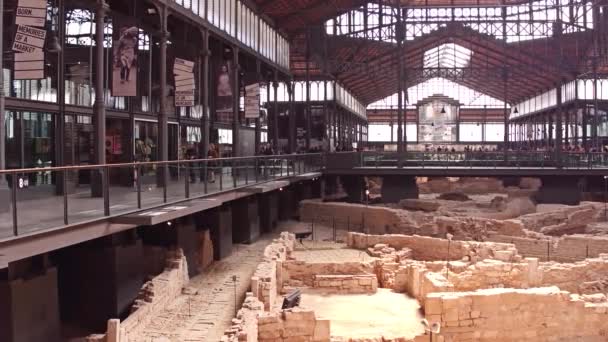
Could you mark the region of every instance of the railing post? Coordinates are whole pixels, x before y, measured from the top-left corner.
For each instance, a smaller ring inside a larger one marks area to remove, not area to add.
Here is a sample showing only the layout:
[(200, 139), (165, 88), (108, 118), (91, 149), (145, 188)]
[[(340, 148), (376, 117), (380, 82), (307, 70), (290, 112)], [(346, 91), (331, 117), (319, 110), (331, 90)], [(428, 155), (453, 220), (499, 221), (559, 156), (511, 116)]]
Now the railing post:
[(102, 169), (103, 174), (102, 177), (102, 187), (104, 203), (104, 216), (109, 216), (110, 214), (110, 209), (109, 188), (109, 168), (110, 167), (106, 166)]
[(237, 166), (234, 166), (237, 164), (237, 160), (236, 159), (232, 161), (232, 174), (233, 184), (233, 188), (236, 188), (237, 186), (238, 171)]
[(11, 196), (13, 204), (12, 207), (13, 230), (13, 232), (14, 236), (18, 236), (18, 226), (17, 205), (17, 189), (18, 183), (17, 178), (18, 178), (16, 173), (12, 173), (14, 174), (11, 174)]
[(258, 157), (254, 157), (254, 171), (255, 183), (258, 183), (259, 179), (259, 173), (261, 170), (261, 168), (259, 166), (259, 161)]
[(167, 195), (168, 179), (169, 175), (168, 172), (168, 168), (167, 164), (162, 164), (160, 170), (161, 168), (163, 173), (162, 175), (163, 183), (162, 181), (163, 191), (163, 203), (167, 203)]
[(185, 181), (184, 185), (185, 189), (185, 198), (189, 198), (190, 196), (190, 190), (189, 186), (190, 182), (190, 164), (186, 161), (184, 168), (185, 174), (185, 178), (184, 176)]
[(208, 175), (209, 170), (208, 166), (208, 162), (209, 161), (205, 160), (203, 162), (203, 168), (204, 174), (203, 178), (204, 184), (204, 194), (206, 194), (208, 193), (208, 189), (209, 173)]
[(220, 160), (219, 164), (220, 174), (219, 184), (220, 186), (220, 191), (224, 190), (223, 189), (223, 160)]
[(249, 169), (248, 167), (249, 163), (248, 165), (248, 160), (246, 160), (245, 165), (244, 171), (245, 175), (245, 183), (247, 186), (248, 182), (248, 169)]
[(137, 201), (137, 205), (138, 209), (141, 209), (141, 176), (142, 174), (141, 169), (141, 165), (137, 165), (135, 170), (136, 174), (136, 181)]
[(67, 186), (67, 170), (63, 170), (62, 173), (62, 191), (63, 195), (64, 215), (64, 224), (68, 226), (68, 207)]

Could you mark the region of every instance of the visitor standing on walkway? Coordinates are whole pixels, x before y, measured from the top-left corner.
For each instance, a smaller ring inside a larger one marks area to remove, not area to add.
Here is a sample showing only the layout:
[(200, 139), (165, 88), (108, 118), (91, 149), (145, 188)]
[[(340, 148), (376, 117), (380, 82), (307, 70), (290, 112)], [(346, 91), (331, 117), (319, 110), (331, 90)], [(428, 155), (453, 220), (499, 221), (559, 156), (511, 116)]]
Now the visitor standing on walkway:
[[(214, 183), (215, 181), (215, 172), (216, 162), (214, 161), (209, 161), (208, 164), (208, 182), (210, 183)], [(216, 159), (219, 157), (217, 149), (215, 144), (210, 144), (209, 150), (207, 155), (208, 159)]]

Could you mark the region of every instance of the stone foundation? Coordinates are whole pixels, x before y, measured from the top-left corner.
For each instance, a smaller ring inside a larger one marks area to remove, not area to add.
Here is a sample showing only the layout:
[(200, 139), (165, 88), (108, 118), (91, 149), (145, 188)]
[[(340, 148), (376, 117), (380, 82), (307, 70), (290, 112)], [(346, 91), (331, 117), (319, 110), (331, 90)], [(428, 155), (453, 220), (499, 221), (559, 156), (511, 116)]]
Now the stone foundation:
[(272, 306), (274, 302), (279, 289), (277, 283), (277, 278), (281, 278), (279, 274), (281, 267), (277, 265), (288, 258), (293, 249), (295, 240), (295, 235), (284, 232), (282, 232), (279, 239), (275, 239), (270, 245), (265, 248), (264, 255), (264, 261), (259, 264), (251, 280), (252, 291), (254, 296), (260, 300), (264, 305), (265, 310), (269, 310)]
[(345, 294), (371, 294), (376, 292), (378, 287), (378, 282), (375, 275), (314, 275), (313, 288), (322, 290), (324, 293)]
[(465, 241), (449, 241), (445, 239), (434, 238), (414, 235), (415, 236), (393, 234), (389, 235), (369, 235), (350, 232), (347, 237), (347, 246), (357, 249), (366, 249), (380, 244), (390, 246), (396, 249), (401, 249), (406, 248), (411, 250), (413, 259), (418, 260), (460, 260), (464, 258), (475, 261), (490, 258), (501, 258), (507, 260), (520, 260), (515, 245), (504, 243)]
[(355, 204), (324, 202), (314, 200), (300, 201), (300, 220), (306, 222), (321, 222), (328, 226), (335, 225), (336, 228), (351, 231), (365, 232), (371, 234), (415, 234), (419, 235), (443, 237), (448, 233), (452, 234), (455, 239), (470, 240), (482, 240), (490, 234), (502, 234), (514, 236), (524, 236), (523, 224), (517, 220), (500, 220), (478, 217), (450, 216), (443, 216), (430, 213), (411, 211), (378, 206), (370, 206)]
[(128, 318), (121, 322), (116, 319), (108, 320), (108, 329), (105, 335), (97, 335), (89, 337), (87, 341), (123, 342), (136, 341), (132, 338), (139, 336), (139, 329), (144, 326), (152, 319), (158, 315), (167, 305), (181, 295), (184, 288), (189, 283), (188, 268), (188, 264), (182, 250), (178, 249), (167, 253), (166, 267), (164, 272), (144, 284), (131, 308)]
[(317, 319), (315, 315), (314, 311), (302, 308), (294, 308), (277, 312), (265, 312), (260, 314), (258, 318), (258, 342), (265, 342), (290, 341), (315, 342), (326, 342), (330, 341), (330, 321)]
[(441, 323), (441, 331), (438, 336), (438, 341), (561, 341), (604, 341), (608, 328), (607, 303), (605, 297), (592, 301), (576, 295), (572, 295), (555, 287), (548, 287), (521, 290), (515, 289), (489, 289), (472, 292), (446, 293), (433, 293), (428, 295), (424, 304), (426, 319), (431, 323)]
[[(294, 247), (295, 235), (284, 232), (264, 249), (264, 261), (259, 264), (251, 280), (252, 293), (248, 293), (244, 303), (233, 322), (232, 327), (225, 332), (222, 341), (229, 342), (243, 341), (254, 342), (258, 341), (263, 342), (295, 341), (310, 342), (326, 342), (330, 341), (329, 332), (329, 321), (316, 318), (314, 311), (298, 307), (286, 310), (278, 310), (273, 306), (277, 301), (277, 297), (283, 285), (283, 279), (289, 277), (288, 271), (284, 269), (284, 265), (292, 265), (291, 272), (300, 267), (307, 268), (299, 264), (294, 264), (290, 256)], [(331, 290), (332, 286), (338, 282), (340, 287), (344, 287), (362, 289), (367, 288), (367, 283), (361, 283), (359, 278), (336, 280), (331, 280), (329, 284), (325, 284), (326, 279), (320, 276), (319, 280), (311, 277), (311, 284), (317, 281), (320, 287), (328, 285), (327, 289)], [(353, 279), (357, 279), (357, 284), (352, 283)]]

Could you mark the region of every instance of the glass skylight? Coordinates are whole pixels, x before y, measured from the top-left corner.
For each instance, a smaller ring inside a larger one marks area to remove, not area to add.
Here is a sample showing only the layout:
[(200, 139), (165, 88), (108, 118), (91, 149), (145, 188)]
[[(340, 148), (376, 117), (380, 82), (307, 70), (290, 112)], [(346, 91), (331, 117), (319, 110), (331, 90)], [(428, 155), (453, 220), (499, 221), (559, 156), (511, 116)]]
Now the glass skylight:
[(472, 55), (472, 51), (459, 45), (452, 43), (446, 43), (426, 51), (424, 54), (423, 60), (424, 68), (464, 68), (469, 64)]

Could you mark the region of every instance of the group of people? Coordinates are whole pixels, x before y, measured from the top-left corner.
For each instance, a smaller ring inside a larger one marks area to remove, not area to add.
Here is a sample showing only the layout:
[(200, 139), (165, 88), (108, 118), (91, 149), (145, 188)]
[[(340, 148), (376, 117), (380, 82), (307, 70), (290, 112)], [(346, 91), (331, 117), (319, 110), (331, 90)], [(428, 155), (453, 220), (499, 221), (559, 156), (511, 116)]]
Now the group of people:
[[(209, 161), (207, 164), (207, 173), (205, 176), (204, 168), (201, 164), (200, 169), (200, 178), (201, 182), (207, 181), (209, 183), (215, 183), (215, 169), (217, 166), (215, 162)], [(207, 159), (215, 159), (219, 158), (219, 146), (211, 142), (207, 154)], [(184, 159), (189, 160), (193, 160), (198, 159), (198, 156), (194, 146), (188, 146), (185, 152)], [(190, 169), (189, 176), (192, 183), (196, 182), (196, 178), (195, 165), (189, 165)]]

